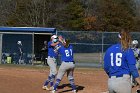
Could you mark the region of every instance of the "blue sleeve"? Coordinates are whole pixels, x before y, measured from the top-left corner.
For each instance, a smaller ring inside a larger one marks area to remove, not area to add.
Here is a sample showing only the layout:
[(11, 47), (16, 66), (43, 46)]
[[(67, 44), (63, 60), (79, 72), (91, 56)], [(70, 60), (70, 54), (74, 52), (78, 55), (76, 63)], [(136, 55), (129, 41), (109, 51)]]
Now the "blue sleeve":
[(51, 47), (52, 42), (48, 42), (48, 47)]
[(70, 45), (73, 52), (74, 54), (73, 48), (73, 47), (74, 46)]
[(61, 46), (58, 50), (58, 53), (61, 54), (62, 48), (62, 44)]
[(134, 55), (134, 53), (132, 49), (130, 49), (126, 51), (126, 57), (128, 64), (136, 64), (136, 59)]
[(134, 55), (133, 50), (129, 49), (127, 52), (127, 56), (126, 56), (128, 64), (130, 71), (131, 75), (135, 78), (139, 77), (139, 75), (138, 71), (136, 67), (136, 60)]
[(132, 64), (130, 65), (129, 65), (131, 76), (132, 74), (133, 78), (135, 78), (139, 77), (138, 69), (137, 71), (136, 65)]
[(111, 64), (110, 63), (110, 55), (108, 51), (109, 50), (107, 50), (104, 57), (104, 70), (107, 74), (108, 76), (109, 74), (109, 69)]

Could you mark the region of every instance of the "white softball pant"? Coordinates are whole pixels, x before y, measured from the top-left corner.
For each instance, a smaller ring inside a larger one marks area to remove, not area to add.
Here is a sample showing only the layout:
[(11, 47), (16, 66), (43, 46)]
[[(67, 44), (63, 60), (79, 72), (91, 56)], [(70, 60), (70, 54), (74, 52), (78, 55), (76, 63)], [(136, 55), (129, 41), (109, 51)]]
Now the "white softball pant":
[(56, 75), (57, 73), (57, 72), (56, 65), (57, 67), (56, 59), (54, 58), (50, 58), (52, 57), (48, 56), (47, 62), (50, 68), (50, 77), (52, 75)]
[(58, 77), (56, 78), (61, 80), (65, 73), (67, 72), (68, 79), (70, 80), (71, 79), (75, 79), (73, 77), (74, 67), (75, 69), (75, 64), (72, 62), (62, 62), (61, 66), (59, 68), (57, 76)]
[(132, 91), (130, 77), (130, 75), (125, 74), (121, 77), (112, 76), (112, 77), (108, 79), (108, 85), (109, 93), (131, 93)]

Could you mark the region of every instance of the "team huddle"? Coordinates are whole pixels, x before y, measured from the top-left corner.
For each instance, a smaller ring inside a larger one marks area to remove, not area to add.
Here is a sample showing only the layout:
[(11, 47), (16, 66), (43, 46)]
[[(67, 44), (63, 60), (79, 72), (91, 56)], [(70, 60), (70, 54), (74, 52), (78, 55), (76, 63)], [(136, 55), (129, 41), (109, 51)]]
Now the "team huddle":
[(113, 45), (107, 49), (107, 50), (104, 57), (104, 69), (109, 78), (108, 81), (108, 89), (109, 93), (132, 93), (132, 87), (137, 86), (137, 88), (136, 93), (140, 93), (140, 79), (138, 71), (139, 64), (140, 63), (136, 61), (139, 61), (140, 54), (140, 50), (138, 48), (138, 42), (137, 40), (133, 40), (132, 42), (129, 32), (122, 30), (119, 34), (118, 36), (120, 41), (118, 44)]
[[(67, 76), (72, 88), (73, 93), (76, 93), (76, 87), (74, 82), (73, 71), (74, 73), (75, 63), (73, 57), (73, 48), (71, 44), (70, 45), (70, 40), (66, 39), (65, 39), (61, 36), (54, 35), (50, 37), (52, 38), (51, 39), (48, 43), (48, 55), (47, 62), (50, 68), (50, 72), (48, 78), (45, 82), (42, 88), (45, 90), (48, 90), (52, 92), (52, 93), (56, 93), (58, 86), (59, 85), (61, 80), (65, 73), (67, 73)], [(56, 59), (59, 54), (61, 57), (61, 62), (62, 62), (57, 73), (56, 65), (57, 67)], [(48, 87), (49, 86), (51, 87)]]

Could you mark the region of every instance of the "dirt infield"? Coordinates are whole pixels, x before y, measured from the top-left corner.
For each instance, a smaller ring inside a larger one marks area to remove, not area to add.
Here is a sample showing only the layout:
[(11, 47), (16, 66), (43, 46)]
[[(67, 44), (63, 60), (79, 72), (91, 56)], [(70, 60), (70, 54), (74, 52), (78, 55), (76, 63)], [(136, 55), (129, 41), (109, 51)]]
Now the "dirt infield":
[[(0, 93), (50, 93), (50, 91), (42, 90), (42, 86), (44, 82), (44, 81), (47, 77), (48, 76), (49, 70), (48, 68), (42, 69), (32, 69), (26, 68), (8, 67), (1, 67), (0, 65)], [(102, 93), (106, 91), (107, 91), (107, 77), (103, 70), (101, 69), (90, 69), (79, 68), (75, 69), (74, 78), (75, 76), (75, 82), (77, 86), (78, 93)], [(66, 77), (66, 75), (61, 82), (61, 83), (57, 92), (58, 93), (72, 93), (71, 90), (69, 83)]]

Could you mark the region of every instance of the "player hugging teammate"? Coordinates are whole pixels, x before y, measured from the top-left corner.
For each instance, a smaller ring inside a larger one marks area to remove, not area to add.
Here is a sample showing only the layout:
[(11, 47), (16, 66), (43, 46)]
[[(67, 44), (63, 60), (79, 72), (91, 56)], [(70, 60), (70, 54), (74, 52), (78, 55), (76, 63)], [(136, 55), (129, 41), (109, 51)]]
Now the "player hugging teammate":
[[(50, 52), (52, 52), (56, 54), (56, 55), (60, 54), (61, 58), (61, 61), (62, 63), (59, 68), (56, 79), (55, 82), (56, 80), (55, 84), (51, 83), (51, 89), (48, 89), (48, 84), (50, 81), (53, 82), (55, 77), (56, 73), (52, 74), (50, 72), (50, 74), (47, 81), (46, 82), (43, 87), (43, 89), (49, 90), (53, 90), (50, 92), (55, 93), (56, 93), (57, 88), (65, 73), (67, 72), (67, 76), (71, 85), (73, 92), (74, 93), (76, 93), (76, 87), (74, 82), (73, 71), (74, 73), (75, 63), (73, 57), (73, 48), (71, 44), (70, 45), (70, 40), (66, 39), (66, 40), (61, 36), (57, 37), (56, 35), (55, 38), (52, 39), (52, 42), (56, 43), (54, 44), (56, 45), (52, 46), (53, 51)], [(51, 68), (51, 62), (50, 64), (50, 70)], [(54, 66), (55, 68), (56, 70), (56, 65)], [(53, 77), (53, 81), (52, 79)]]
[[(53, 85), (55, 78), (55, 77), (57, 73), (56, 65), (57, 67), (56, 59), (58, 55), (56, 52), (54, 52), (55, 47), (59, 45), (60, 41), (59, 43), (58, 38), (56, 35), (53, 35), (48, 43), (48, 55), (47, 62), (50, 68), (50, 73), (47, 80), (45, 82), (42, 88), (45, 90), (50, 90), (50, 89)], [(48, 86), (50, 83), (50, 88), (48, 88)]]

